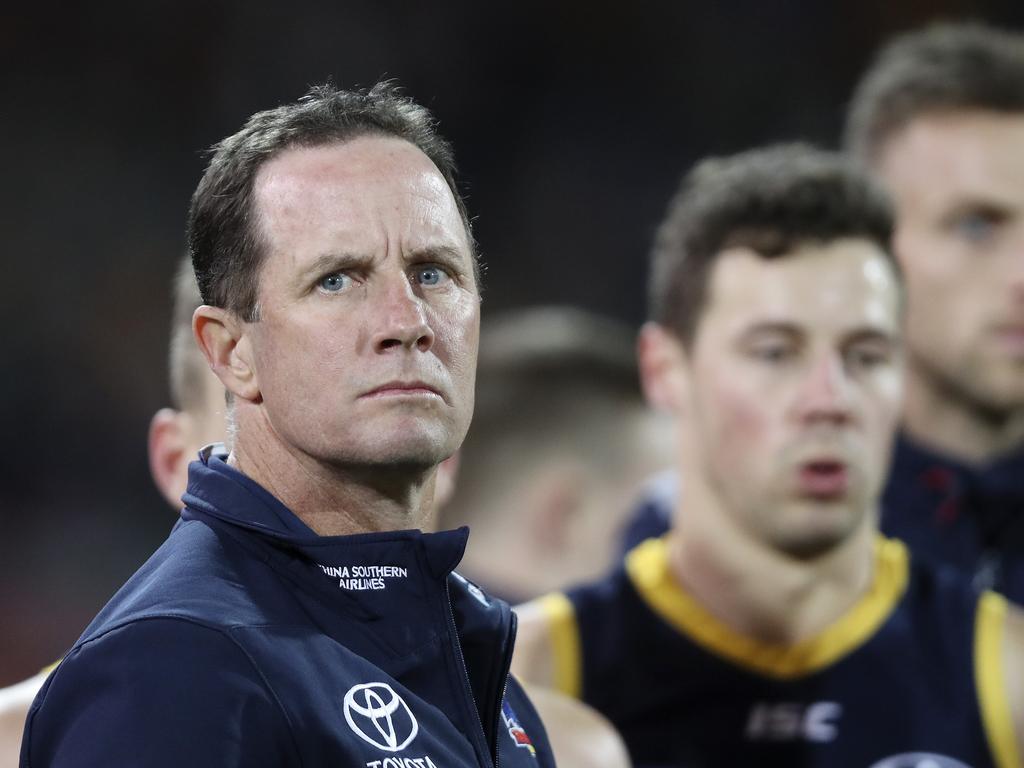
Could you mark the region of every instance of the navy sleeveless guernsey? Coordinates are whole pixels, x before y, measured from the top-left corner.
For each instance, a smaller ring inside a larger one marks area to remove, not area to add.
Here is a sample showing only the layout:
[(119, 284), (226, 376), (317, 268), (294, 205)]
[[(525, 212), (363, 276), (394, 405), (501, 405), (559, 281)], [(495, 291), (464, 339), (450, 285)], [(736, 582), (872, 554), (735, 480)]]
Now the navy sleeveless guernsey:
[(637, 768), (695, 768), (755, 766), (765, 768), (1017, 768), (1021, 766), (1006, 693), (1001, 650), (1006, 601), (992, 592), (979, 594), (953, 572), (912, 564), (902, 543), (878, 537), (872, 587), (850, 610), (816, 637), (791, 646), (767, 645), (731, 630), (686, 593), (670, 574), (665, 539), (650, 539), (631, 551), (621, 565), (606, 580), (540, 599), (551, 626), (557, 687), (598, 709), (621, 731)]

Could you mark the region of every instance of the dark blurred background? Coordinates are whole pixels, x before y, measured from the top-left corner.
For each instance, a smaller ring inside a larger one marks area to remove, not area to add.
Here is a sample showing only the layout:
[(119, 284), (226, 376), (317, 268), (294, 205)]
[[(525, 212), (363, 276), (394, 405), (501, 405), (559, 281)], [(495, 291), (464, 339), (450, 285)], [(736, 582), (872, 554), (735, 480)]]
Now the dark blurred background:
[(0, 379), (0, 685), (14, 682), (59, 657), (113, 592), (164, 538), (174, 519), (149, 480), (144, 446), (152, 411), (168, 403), (165, 357), (170, 306), (169, 281), (182, 248), (184, 211), (204, 165), (202, 149), (239, 127), (250, 113), (298, 97), (309, 85), (330, 78), (343, 87), (368, 84), (392, 76), (433, 110), (456, 147), (487, 270), (484, 316), (511, 307), (551, 302), (573, 303), (636, 323), (642, 320), (646, 253), (651, 233), (681, 172), (698, 157), (780, 139), (803, 138), (834, 146), (851, 86), (877, 44), (889, 35), (937, 18), (975, 18), (1015, 28), (1024, 27), (1024, 2), (1008, 1), (790, 2), (723, 0), (714, 3), (448, 2), (401, 5), (383, 0), (297, 4), (179, 0), (147, 3), (10, 4), (0, 15), (3, 265), (0, 289), (3, 375)]

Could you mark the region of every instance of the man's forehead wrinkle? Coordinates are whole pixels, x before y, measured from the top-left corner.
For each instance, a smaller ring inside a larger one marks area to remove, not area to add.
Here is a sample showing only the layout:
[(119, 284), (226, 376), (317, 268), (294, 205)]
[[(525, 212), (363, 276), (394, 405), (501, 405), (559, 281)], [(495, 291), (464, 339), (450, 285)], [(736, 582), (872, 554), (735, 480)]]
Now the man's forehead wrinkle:
[(332, 145), (290, 148), (266, 163), (257, 176), (257, 207), (263, 214), (262, 228), (268, 233), (267, 254), (275, 262), (270, 268), (281, 282), (281, 299), (297, 300), (320, 275), (313, 273), (349, 269), (374, 270), (385, 263), (407, 264), (427, 258), (459, 265), (460, 270), (473, 270), (472, 242), (452, 191), (431, 160), (415, 146), (403, 140), (367, 137)]
[(318, 195), (320, 185), (310, 185), (292, 171), (264, 166), (257, 178), (255, 190), (255, 215), (260, 234), (269, 252), (285, 251), (294, 258), (289, 249), (281, 247), (281, 240), (308, 232), (311, 213), (308, 198)]
[(446, 207), (456, 208), (455, 201), (450, 189), (435, 167), (431, 164), (429, 168), (423, 169), (416, 178), (414, 183), (410, 184), (413, 193), (433, 203), (444, 199)]
[(439, 219), (451, 219), (453, 223), (462, 224), (455, 199), (448, 185), (431, 163), (430, 168), (425, 168), (408, 180), (405, 191), (418, 203), (417, 209), (421, 208), (435, 215), (440, 214)]

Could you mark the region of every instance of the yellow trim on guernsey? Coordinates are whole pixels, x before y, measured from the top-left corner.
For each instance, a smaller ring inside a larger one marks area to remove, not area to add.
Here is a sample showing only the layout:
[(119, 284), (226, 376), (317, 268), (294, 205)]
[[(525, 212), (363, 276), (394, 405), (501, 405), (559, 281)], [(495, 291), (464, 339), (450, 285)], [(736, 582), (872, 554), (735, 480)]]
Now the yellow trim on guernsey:
[(905, 592), (908, 576), (908, 554), (900, 542), (878, 536), (875, 545), (875, 572), (872, 585), (851, 609), (816, 636), (792, 645), (767, 644), (737, 632), (712, 615), (677, 584), (669, 567), (666, 539), (651, 539), (639, 545), (626, 556), (626, 568), (638, 592), (651, 609), (672, 626), (709, 651), (731, 662), (766, 676), (782, 679), (798, 678), (829, 666), (867, 641), (890, 615)]
[(553, 593), (538, 599), (538, 604), (546, 618), (550, 634), (554, 688), (558, 691), (573, 698), (579, 699), (582, 694), (581, 676), (582, 660), (578, 628), (572, 603), (563, 593)]
[(999, 768), (1019, 768), (1023, 765), (1017, 743), (1010, 709), (1004, 665), (1004, 632), (1007, 610), (1007, 600), (993, 592), (985, 592), (979, 600), (976, 617), (974, 660), (976, 683), (984, 729), (995, 761)]

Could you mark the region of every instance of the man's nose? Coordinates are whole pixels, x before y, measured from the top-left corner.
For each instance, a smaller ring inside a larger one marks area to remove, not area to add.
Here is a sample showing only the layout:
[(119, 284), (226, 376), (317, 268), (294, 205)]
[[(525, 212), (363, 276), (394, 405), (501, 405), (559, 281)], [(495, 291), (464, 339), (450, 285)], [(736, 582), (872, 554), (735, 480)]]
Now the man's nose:
[(434, 341), (434, 333), (428, 321), (423, 299), (417, 293), (407, 275), (403, 273), (399, 275), (391, 275), (382, 280), (373, 311), (376, 316), (375, 328), (372, 337), (374, 351), (381, 352), (403, 348), (425, 351), (430, 349)]
[(797, 408), (802, 419), (810, 421), (824, 421), (836, 423), (845, 423), (851, 418), (851, 396), (849, 375), (841, 355), (837, 353), (827, 353), (814, 359), (807, 370), (799, 394)]

